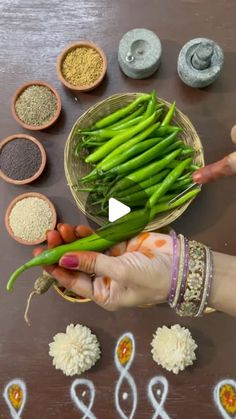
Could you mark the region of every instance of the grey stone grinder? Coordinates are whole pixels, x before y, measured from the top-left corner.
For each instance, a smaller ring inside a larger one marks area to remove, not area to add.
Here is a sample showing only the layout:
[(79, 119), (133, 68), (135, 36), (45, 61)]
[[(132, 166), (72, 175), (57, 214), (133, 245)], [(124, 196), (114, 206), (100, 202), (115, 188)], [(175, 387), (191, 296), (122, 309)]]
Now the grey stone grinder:
[(142, 79), (150, 76), (159, 68), (162, 50), (160, 39), (155, 33), (147, 29), (142, 28), (139, 28), (128, 31), (122, 38), (119, 43), (118, 56), (119, 65), (124, 73), (129, 77), (135, 79)]
[(214, 82), (218, 77), (222, 70), (224, 62), (224, 54), (222, 48), (218, 44), (211, 40), (206, 38), (196, 38), (191, 40), (184, 45), (179, 54), (177, 68), (179, 76), (183, 82), (189, 86), (196, 88), (202, 88), (207, 86)]

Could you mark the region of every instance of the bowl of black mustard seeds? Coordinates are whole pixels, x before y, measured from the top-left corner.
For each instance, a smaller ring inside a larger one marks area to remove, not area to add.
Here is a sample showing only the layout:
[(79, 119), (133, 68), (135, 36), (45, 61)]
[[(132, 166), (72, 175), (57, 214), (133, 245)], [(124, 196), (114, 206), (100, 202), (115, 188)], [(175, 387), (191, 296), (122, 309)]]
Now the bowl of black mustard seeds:
[(0, 142), (0, 177), (7, 182), (17, 185), (24, 185), (32, 182), (38, 178), (44, 170), (46, 162), (46, 153), (41, 143), (33, 137), (25, 134), (18, 134), (8, 137)]
[(61, 111), (61, 98), (55, 89), (47, 83), (42, 81), (33, 81), (21, 86), (16, 92), (13, 98), (12, 107), (12, 112), (13, 116), (18, 123), (25, 128), (31, 130), (42, 130), (48, 128), (57, 121)]

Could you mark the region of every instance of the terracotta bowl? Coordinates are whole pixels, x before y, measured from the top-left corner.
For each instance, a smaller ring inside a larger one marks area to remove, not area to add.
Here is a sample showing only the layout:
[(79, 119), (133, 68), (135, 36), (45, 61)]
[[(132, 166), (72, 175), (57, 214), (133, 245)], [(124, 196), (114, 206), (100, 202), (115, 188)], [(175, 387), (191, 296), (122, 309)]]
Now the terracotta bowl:
[[(105, 76), (107, 69), (107, 60), (105, 55), (102, 49), (97, 45), (91, 42), (87, 41), (79, 41), (81, 42), (76, 42), (71, 44), (64, 49), (59, 56), (57, 60), (57, 66), (56, 64), (58, 78), (62, 83), (63, 85), (71, 90), (75, 91), (82, 92), (90, 91), (96, 88), (102, 81)], [(93, 83), (89, 85), (85, 86), (76, 86), (69, 83), (64, 77), (62, 73), (62, 65), (64, 60), (66, 56), (69, 52), (78, 47), (83, 47), (92, 48), (96, 50), (100, 55), (102, 57), (103, 63), (103, 68), (101, 74), (97, 80)]]
[(32, 182), (38, 178), (42, 173), (45, 167), (46, 163), (46, 153), (44, 148), (40, 142), (38, 140), (31, 136), (23, 134), (18, 134), (7, 137), (2, 142), (1, 140), (0, 147), (0, 154), (2, 149), (7, 143), (16, 139), (21, 138), (26, 139), (31, 141), (37, 145), (41, 153), (42, 160), (41, 165), (37, 172), (32, 176), (29, 178), (21, 180), (16, 180), (9, 177), (0, 169), (0, 177), (7, 182), (12, 184), (19, 185), (23, 185), (28, 184)]
[(5, 225), (7, 230), (9, 234), (13, 239), (19, 243), (27, 245), (37, 245), (43, 243), (46, 239), (46, 231), (44, 236), (40, 239), (32, 242), (33, 241), (27, 241), (20, 238), (14, 235), (9, 223), (9, 217), (12, 210), (16, 203), (20, 201), (25, 198), (32, 197), (37, 197), (47, 202), (52, 212), (52, 224), (51, 229), (53, 229), (56, 227), (57, 217), (56, 211), (54, 206), (52, 202), (44, 195), (39, 193), (33, 192), (28, 192), (30, 193), (25, 193), (17, 196), (16, 198), (12, 200), (7, 209), (5, 216)]
[[(45, 82), (37, 80), (35, 80), (22, 85), (15, 93), (13, 97), (12, 104), (12, 113), (14, 118), (20, 125), (26, 129), (36, 131), (45, 129), (49, 127), (54, 124), (59, 117), (61, 110), (62, 107), (60, 95), (58, 93), (51, 85)], [(56, 96), (57, 100), (57, 110), (53, 118), (51, 118), (48, 122), (43, 125), (39, 125), (37, 126), (33, 125), (29, 125), (23, 122), (18, 116), (15, 108), (16, 102), (18, 98), (23, 92), (25, 89), (33, 85), (44, 86), (51, 90), (54, 95)]]

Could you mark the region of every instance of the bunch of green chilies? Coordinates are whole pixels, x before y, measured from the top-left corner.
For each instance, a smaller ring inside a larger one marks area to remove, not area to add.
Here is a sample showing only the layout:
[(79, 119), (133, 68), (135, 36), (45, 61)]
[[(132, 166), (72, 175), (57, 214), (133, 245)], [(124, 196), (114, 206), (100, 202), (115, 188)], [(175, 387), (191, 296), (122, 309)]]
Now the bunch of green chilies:
[(57, 263), (66, 252), (85, 250), (102, 251), (119, 242), (131, 238), (140, 232), (157, 214), (174, 209), (196, 196), (200, 191), (199, 187), (187, 192), (178, 199), (172, 200), (182, 191), (192, 183), (192, 172), (199, 167), (192, 164), (194, 151), (191, 147), (187, 147), (181, 139), (177, 138), (181, 130), (178, 126), (170, 125), (175, 111), (175, 101), (170, 107), (166, 114), (163, 104), (158, 103), (155, 90), (149, 94), (143, 94), (128, 105), (99, 120), (91, 129), (78, 130), (80, 140), (74, 153), (79, 154), (84, 148), (87, 153), (85, 162), (93, 165), (91, 172), (79, 181), (83, 184), (96, 184), (96, 193), (92, 193), (94, 188), (86, 186), (80, 190), (91, 192), (92, 204), (99, 204), (99, 211), (100, 215), (106, 215), (108, 201), (111, 196), (117, 198), (135, 210), (114, 222), (107, 224), (92, 235), (69, 244), (62, 245), (53, 249), (49, 249), (20, 266), (12, 275), (7, 284), (7, 290), (11, 291), (18, 276), (26, 270), (35, 266), (48, 265)]
[[(167, 203), (173, 199), (182, 191), (192, 184), (192, 172), (198, 168), (192, 164), (192, 158), (194, 154), (194, 148), (186, 146), (178, 136), (181, 131), (180, 127), (170, 124), (175, 111), (175, 101), (164, 116), (164, 104), (159, 103), (155, 91), (152, 91), (150, 95), (146, 94), (140, 96), (129, 105), (109, 115), (96, 123), (94, 127), (79, 130), (79, 139), (75, 154), (80, 154), (82, 150), (86, 150), (86, 156), (85, 161), (93, 166), (89, 174), (80, 179), (81, 186), (75, 188), (80, 191), (89, 192), (90, 205), (94, 206), (93, 215), (107, 216), (109, 197), (116, 198), (133, 209), (142, 208), (149, 202)], [(186, 166), (181, 175), (174, 181), (171, 171), (179, 166), (181, 169), (180, 163)], [(150, 198), (154, 193), (168, 183), (165, 178), (171, 182), (165, 192), (156, 193), (155, 198)], [(169, 206), (163, 206), (163, 212), (169, 210)], [(84, 188), (82, 184), (87, 184)]]

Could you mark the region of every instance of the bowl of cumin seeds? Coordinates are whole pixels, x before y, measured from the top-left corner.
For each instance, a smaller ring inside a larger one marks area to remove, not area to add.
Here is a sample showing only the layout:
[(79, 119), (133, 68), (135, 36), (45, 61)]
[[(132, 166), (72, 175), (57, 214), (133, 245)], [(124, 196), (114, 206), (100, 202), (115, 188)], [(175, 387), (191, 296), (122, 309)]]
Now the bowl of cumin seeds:
[(15, 92), (12, 103), (12, 113), (15, 120), (23, 127), (29, 130), (42, 130), (47, 128), (56, 122), (61, 112), (61, 99), (57, 91), (49, 84), (45, 82), (36, 80), (27, 83), (23, 85)]

